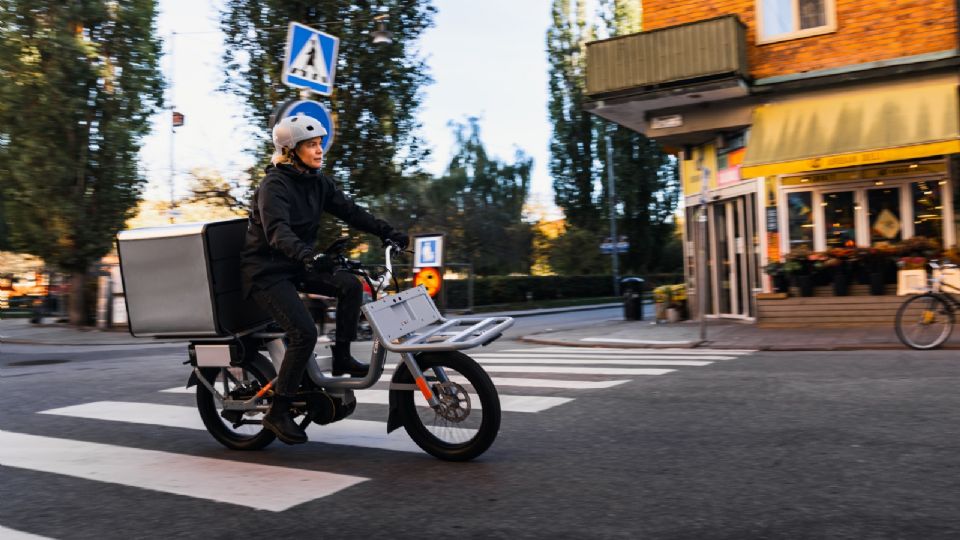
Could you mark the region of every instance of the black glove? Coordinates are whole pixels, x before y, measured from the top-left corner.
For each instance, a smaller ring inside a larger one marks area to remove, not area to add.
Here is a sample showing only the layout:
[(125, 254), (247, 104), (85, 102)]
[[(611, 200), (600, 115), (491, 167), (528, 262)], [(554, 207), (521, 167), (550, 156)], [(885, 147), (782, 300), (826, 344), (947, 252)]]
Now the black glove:
[(409, 236), (407, 234), (397, 231), (392, 231), (382, 238), (385, 246), (387, 241), (391, 242), (397, 245), (401, 249), (405, 249), (408, 247), (410, 240)]
[(311, 250), (306, 252), (301, 258), (301, 259), (308, 271), (324, 273), (331, 273), (335, 267), (336, 263), (334, 257), (322, 253), (318, 254)]

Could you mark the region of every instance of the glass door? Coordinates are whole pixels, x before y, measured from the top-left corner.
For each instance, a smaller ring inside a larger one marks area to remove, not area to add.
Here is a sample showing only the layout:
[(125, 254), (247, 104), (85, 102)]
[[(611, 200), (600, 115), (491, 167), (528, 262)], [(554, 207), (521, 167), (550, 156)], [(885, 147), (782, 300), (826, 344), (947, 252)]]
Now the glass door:
[(733, 272), (734, 260), (731, 253), (732, 243), (731, 235), (728, 229), (730, 222), (728, 209), (729, 203), (723, 202), (714, 205), (714, 220), (712, 228), (715, 232), (716, 242), (715, 246), (716, 260), (716, 274), (714, 278), (717, 285), (717, 314), (731, 314), (731, 276)]
[(825, 243), (827, 249), (842, 247), (854, 247), (857, 241), (856, 226), (856, 191), (849, 191), (829, 192), (823, 193), (822, 203), (824, 219)]
[(883, 243), (897, 243), (903, 238), (903, 224), (901, 210), (901, 202), (900, 187), (892, 186), (888, 187), (867, 189), (867, 217), (869, 226), (871, 246)]

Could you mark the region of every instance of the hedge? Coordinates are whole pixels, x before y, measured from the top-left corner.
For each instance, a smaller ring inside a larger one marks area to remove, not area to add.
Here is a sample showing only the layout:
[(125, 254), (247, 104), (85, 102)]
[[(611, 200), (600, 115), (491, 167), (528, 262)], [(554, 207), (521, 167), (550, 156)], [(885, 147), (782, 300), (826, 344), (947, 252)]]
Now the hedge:
[[(474, 281), (474, 306), (551, 299), (601, 297), (613, 295), (613, 283), (611, 275), (587, 275), (585, 276), (501, 276), (477, 277)], [(465, 278), (457, 280), (446, 280), (443, 285), (445, 289), (447, 306), (451, 308), (467, 307), (468, 301), (467, 296), (468, 282)], [(683, 283), (683, 275), (675, 273), (643, 275), (645, 292), (651, 291), (653, 287), (665, 284)]]

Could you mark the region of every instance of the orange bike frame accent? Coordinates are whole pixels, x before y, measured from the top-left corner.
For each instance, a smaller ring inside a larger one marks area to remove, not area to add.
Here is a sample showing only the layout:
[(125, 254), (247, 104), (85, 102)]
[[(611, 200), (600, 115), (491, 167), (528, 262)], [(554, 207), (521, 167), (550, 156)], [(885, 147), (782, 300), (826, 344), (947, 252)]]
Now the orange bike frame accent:
[(417, 377), (415, 381), (418, 387), (428, 402), (433, 398), (433, 394), (428, 385), (423, 377)]
[(273, 381), (271, 381), (266, 385), (259, 391), (255, 394), (254, 399), (258, 399), (262, 397), (269, 391), (271, 390), (273, 383)]

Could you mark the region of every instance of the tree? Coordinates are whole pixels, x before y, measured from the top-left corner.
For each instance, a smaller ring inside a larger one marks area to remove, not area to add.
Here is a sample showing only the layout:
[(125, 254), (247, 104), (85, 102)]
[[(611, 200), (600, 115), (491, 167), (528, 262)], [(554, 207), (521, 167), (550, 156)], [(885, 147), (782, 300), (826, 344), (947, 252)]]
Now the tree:
[(557, 203), (564, 211), (570, 226), (581, 238), (557, 244), (557, 249), (578, 245), (585, 233), (595, 234), (593, 253), (597, 253), (600, 238), (608, 236), (609, 197), (607, 177), (607, 140), (612, 146), (617, 206), (615, 210), (619, 233), (628, 236), (631, 250), (622, 258), (624, 270), (639, 272), (658, 269), (664, 247), (669, 243), (673, 228), (672, 215), (678, 201), (677, 165), (673, 158), (664, 154), (657, 144), (639, 133), (591, 116), (582, 109), (585, 84), (585, 43), (601, 34), (611, 36), (640, 31), (640, 2), (636, 0), (602, 0), (597, 3), (597, 19), (602, 23), (599, 28), (588, 24), (586, 13), (587, 0), (553, 0), (554, 21), (546, 36), (550, 63), (550, 87), (549, 110), (554, 129), (551, 141), (551, 166)]
[[(333, 95), (320, 99), (329, 105), (336, 127), (335, 142), (325, 160), (325, 167), (353, 196), (363, 198), (383, 195), (394, 189), (404, 176), (415, 174), (427, 151), (415, 132), (418, 125), (415, 115), (421, 101), (420, 87), (430, 81), (424, 62), (415, 52), (415, 43), (432, 22), (434, 8), (424, 1), (396, 0), (347, 2), (343, 0), (227, 0), (221, 19), (221, 27), (226, 35), (225, 69), (226, 81), (224, 89), (243, 98), (247, 104), (246, 116), (259, 139), (249, 150), (261, 159), (250, 177), (256, 182), (263, 176), (259, 172), (272, 150), (268, 132), (269, 115), (276, 105), (298, 95), (298, 91), (281, 84), (282, 59), (285, 52), (287, 24), (293, 20), (317, 28), (340, 38)], [(388, 15), (392, 44), (372, 44), (370, 33), (375, 27), (376, 7)]]
[(8, 0), (0, 6), (0, 172), (5, 216), (10, 228), (10, 241), (15, 249), (42, 257), (48, 264), (71, 274), (70, 320), (77, 325), (88, 320), (83, 296), (88, 268), (110, 251), (115, 236), (133, 212), (144, 182), (137, 160), (141, 137), (149, 131), (149, 118), (162, 104), (162, 80), (158, 67), (160, 44), (155, 32), (156, 2), (152, 0), (63, 2), (52, 0)]
[(476, 274), (486, 275), (528, 272), (532, 261), (532, 226), (522, 220), (524, 203), (529, 192), (533, 160), (518, 150), (512, 163), (507, 163), (487, 155), (481, 139), (479, 121), (470, 117), (465, 124), (451, 123), (455, 136), (455, 152), (444, 175), (437, 179), (420, 176), (399, 199), (402, 203), (391, 213), (384, 214), (393, 223), (394, 215), (401, 226), (409, 224), (411, 232), (442, 232), (447, 236), (444, 260), (459, 263), (472, 263)]
[(554, 0), (552, 8), (553, 25), (548, 29), (546, 42), (549, 67), (548, 75), (549, 87), (548, 110), (553, 129), (550, 145), (550, 158), (549, 169), (552, 176), (556, 204), (563, 209), (567, 220), (571, 225), (593, 231), (598, 230), (602, 217), (598, 194), (595, 193), (597, 176), (595, 139), (598, 121), (582, 109), (585, 84), (585, 42), (595, 38), (595, 29), (586, 23), (586, 0)]
[(227, 181), (221, 174), (210, 171), (195, 170), (190, 172), (193, 179), (190, 185), (190, 195), (183, 201), (188, 204), (202, 202), (213, 206), (222, 207), (234, 211), (241, 211), (247, 209), (247, 202), (237, 195), (240, 190), (239, 184)]
[(475, 272), (482, 275), (529, 271), (531, 260), (532, 227), (522, 221), (523, 207), (529, 191), (532, 160), (519, 149), (516, 153), (514, 163), (508, 164), (488, 156), (481, 141), (478, 118), (469, 118), (467, 125), (453, 124), (457, 149), (445, 175), (439, 182), (448, 184), (446, 191), (452, 187), (455, 192), (454, 200), (459, 211), (462, 256), (464, 261), (473, 264)]

